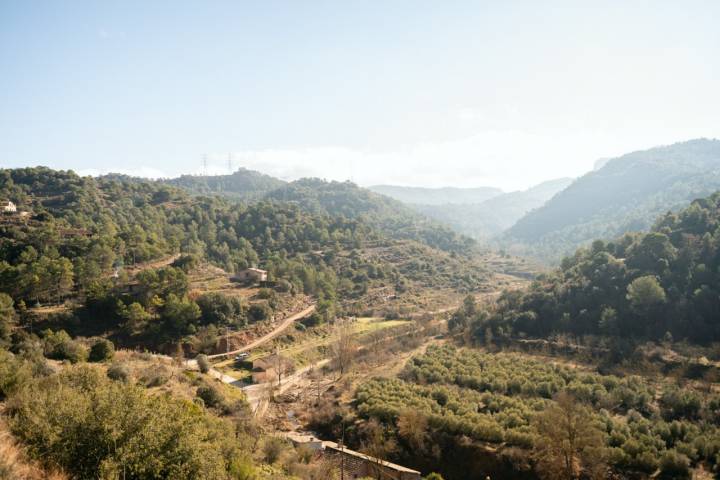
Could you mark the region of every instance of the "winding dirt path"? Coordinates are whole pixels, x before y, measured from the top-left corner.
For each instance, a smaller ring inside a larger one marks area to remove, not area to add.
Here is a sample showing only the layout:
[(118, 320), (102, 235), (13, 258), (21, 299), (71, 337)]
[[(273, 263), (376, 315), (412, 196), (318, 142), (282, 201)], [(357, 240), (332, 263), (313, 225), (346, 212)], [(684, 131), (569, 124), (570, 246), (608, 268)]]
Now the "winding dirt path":
[(210, 359), (233, 355), (251, 350), (260, 346), (271, 340), (280, 334), (296, 321), (306, 317), (315, 311), (317, 305), (313, 304), (305, 309), (290, 316), (283, 320), (274, 330), (246, 345), (238, 349), (232, 351), (208, 356)]

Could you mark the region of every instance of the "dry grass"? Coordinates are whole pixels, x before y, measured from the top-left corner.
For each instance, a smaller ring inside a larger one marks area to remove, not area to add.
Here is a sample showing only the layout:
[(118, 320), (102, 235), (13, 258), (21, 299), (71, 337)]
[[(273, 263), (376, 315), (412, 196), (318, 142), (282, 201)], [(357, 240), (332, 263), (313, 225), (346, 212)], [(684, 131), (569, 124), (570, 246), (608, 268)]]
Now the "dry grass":
[(7, 430), (5, 425), (0, 422), (0, 480), (66, 480), (69, 478), (62, 473), (45, 471), (34, 462), (29, 459), (22, 448), (20, 447)]

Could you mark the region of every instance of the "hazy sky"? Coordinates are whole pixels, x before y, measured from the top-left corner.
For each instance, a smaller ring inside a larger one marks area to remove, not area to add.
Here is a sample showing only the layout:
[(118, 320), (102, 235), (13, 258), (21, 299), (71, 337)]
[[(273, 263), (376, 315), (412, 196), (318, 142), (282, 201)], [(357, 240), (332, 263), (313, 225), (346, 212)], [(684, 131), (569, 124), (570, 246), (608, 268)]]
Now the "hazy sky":
[(229, 152), (234, 165), (257, 169), (288, 179), (311, 176), (373, 184), (496, 186), (511, 190), (556, 177), (582, 175), (599, 158), (691, 138), (720, 136), (720, 2), (716, 1), (449, 1), (166, 1), (0, 1), (0, 167), (43, 165), (89, 173), (113, 171), (152, 176), (167, 176), (200, 171), (203, 154), (208, 154), (209, 171), (226, 173)]

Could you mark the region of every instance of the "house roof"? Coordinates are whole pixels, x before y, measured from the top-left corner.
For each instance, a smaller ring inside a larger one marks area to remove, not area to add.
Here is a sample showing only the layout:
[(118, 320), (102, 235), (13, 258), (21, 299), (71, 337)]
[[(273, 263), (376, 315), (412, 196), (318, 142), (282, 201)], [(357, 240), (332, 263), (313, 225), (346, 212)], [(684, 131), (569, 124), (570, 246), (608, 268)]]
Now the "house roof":
[(261, 269), (255, 268), (248, 268), (244, 270), (246, 271), (250, 271), (258, 273), (267, 273), (267, 271)]

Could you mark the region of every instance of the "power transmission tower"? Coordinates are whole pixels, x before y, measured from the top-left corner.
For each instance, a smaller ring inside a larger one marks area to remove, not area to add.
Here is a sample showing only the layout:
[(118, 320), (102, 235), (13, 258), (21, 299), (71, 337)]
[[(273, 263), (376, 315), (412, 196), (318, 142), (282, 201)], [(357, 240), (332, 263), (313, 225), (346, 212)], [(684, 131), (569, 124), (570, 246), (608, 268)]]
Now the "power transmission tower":
[(202, 170), (202, 176), (207, 176), (207, 154), (204, 154), (203, 156), (202, 165), (203, 169)]
[(230, 176), (233, 172), (232, 157), (232, 153), (228, 153), (228, 174), (230, 174)]

